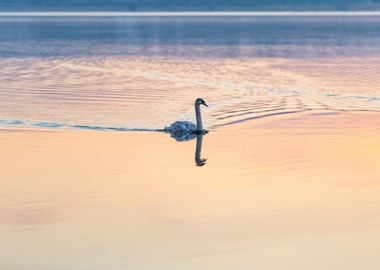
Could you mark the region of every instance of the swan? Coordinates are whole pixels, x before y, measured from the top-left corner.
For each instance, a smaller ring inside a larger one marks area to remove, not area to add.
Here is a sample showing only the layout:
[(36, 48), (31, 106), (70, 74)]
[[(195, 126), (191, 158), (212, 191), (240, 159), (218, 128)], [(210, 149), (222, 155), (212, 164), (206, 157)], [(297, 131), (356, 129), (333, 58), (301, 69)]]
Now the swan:
[(188, 121), (177, 121), (173, 123), (168, 127), (165, 128), (165, 131), (171, 133), (172, 137), (179, 138), (183, 137), (183, 139), (181, 140), (184, 140), (193, 139), (189, 137), (196, 137), (193, 135), (198, 134), (207, 134), (208, 132), (209, 131), (203, 129), (202, 117), (201, 114), (200, 105), (208, 106), (205, 101), (201, 98), (199, 98), (195, 100), (195, 106), (196, 124), (193, 123)]

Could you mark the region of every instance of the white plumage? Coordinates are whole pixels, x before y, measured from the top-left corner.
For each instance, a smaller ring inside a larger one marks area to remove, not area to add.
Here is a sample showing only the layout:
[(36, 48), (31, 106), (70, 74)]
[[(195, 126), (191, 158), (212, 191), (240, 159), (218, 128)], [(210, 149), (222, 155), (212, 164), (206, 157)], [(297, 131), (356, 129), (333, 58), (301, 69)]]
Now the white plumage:
[(167, 131), (172, 132), (192, 132), (196, 131), (196, 125), (193, 123), (189, 121), (177, 121), (173, 123), (168, 127), (166, 129)]
[(198, 98), (195, 102), (195, 104), (196, 124), (193, 123), (189, 121), (177, 121), (173, 123), (168, 127), (164, 128), (165, 132), (169, 132), (173, 138), (174, 138), (180, 141), (187, 140), (189, 140), (195, 138), (195, 134), (203, 134), (207, 133), (207, 131), (203, 129), (203, 126), (201, 114), (200, 105), (208, 106), (204, 100), (200, 98)]

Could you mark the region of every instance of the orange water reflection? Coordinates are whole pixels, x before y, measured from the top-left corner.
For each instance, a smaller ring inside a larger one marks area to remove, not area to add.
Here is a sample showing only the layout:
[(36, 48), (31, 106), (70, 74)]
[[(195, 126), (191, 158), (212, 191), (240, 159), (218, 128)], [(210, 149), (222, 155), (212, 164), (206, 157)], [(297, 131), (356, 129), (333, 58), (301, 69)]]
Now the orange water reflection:
[(0, 269), (50, 269), (59, 267), (67, 269), (230, 269), (235, 265), (265, 269), (313, 269), (376, 269), (380, 266), (377, 256), (380, 245), (380, 139), (380, 129), (375, 125), (380, 117), (374, 114), (362, 115), (298, 115), (291, 118), (279, 118), (217, 130), (204, 137), (202, 153), (208, 160), (204, 167), (194, 166), (195, 141), (178, 143), (161, 133), (136, 133), (110, 132), (25, 130), (21, 132), (0, 131), (2, 154), (0, 158), (0, 232), (2, 244), (0, 248)]

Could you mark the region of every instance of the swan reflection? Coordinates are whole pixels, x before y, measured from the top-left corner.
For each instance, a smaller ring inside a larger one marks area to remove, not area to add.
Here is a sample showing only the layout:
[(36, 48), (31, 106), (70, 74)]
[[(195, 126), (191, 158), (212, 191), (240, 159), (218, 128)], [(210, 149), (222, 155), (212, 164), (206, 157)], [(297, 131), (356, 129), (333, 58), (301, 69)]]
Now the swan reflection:
[(195, 158), (195, 160), (196, 166), (200, 166), (200, 167), (205, 165), (207, 159), (202, 158), (201, 155), (202, 151), (203, 137), (208, 134), (208, 131), (203, 131), (205, 132), (193, 133), (184, 132), (170, 133), (170, 134), (172, 138), (179, 142), (188, 141), (196, 139)]
[(201, 156), (202, 147), (203, 137), (205, 135), (201, 134), (198, 134), (196, 137), (196, 145), (195, 156), (195, 160), (196, 166), (198, 166), (200, 167), (205, 165), (207, 159), (203, 159)]

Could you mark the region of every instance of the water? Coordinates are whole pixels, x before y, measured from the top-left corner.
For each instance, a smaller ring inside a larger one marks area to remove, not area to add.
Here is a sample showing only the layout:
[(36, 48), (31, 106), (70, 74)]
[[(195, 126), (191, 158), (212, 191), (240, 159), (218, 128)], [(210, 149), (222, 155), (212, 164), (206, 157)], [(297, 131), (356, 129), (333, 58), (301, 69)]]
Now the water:
[[(51, 16), (0, 16), (0, 269), (25, 270), (71, 269), (75, 270), (224, 269), (323, 269), (368, 270), (379, 269), (378, 251), (380, 247), (380, 139), (380, 16), (197, 17)], [(194, 120), (193, 101), (202, 96), (210, 106), (202, 111), (209, 134), (194, 136), (194, 140), (180, 143), (163, 133), (153, 132), (177, 120)]]
[(78, 269), (92, 270), (153, 269), (230, 269), (237, 265), (249, 269), (253, 266), (269, 270), (292, 269), (379, 269), (378, 255), (380, 235), (379, 169), (380, 163), (380, 132), (377, 115), (331, 115), (288, 116), (254, 125), (250, 123), (220, 128), (204, 137), (201, 158), (207, 160), (204, 166), (194, 166), (195, 142), (178, 143), (162, 133), (118, 132), (107, 132), (76, 130), (2, 129), (0, 133), (1, 156), (0, 219), (0, 268), (21, 270)]
[(0, 124), (15, 123), (40, 126), (80, 126), (111, 127), (129, 129), (160, 129), (176, 120), (193, 120), (193, 100), (197, 97), (204, 97), (211, 105), (209, 110), (205, 111), (208, 129), (269, 116), (308, 111), (380, 111), (379, 85), (380, 63), (380, 17), (372, 17), (192, 17), (117, 17), (0, 17), (0, 54), (2, 66), (0, 72)]

